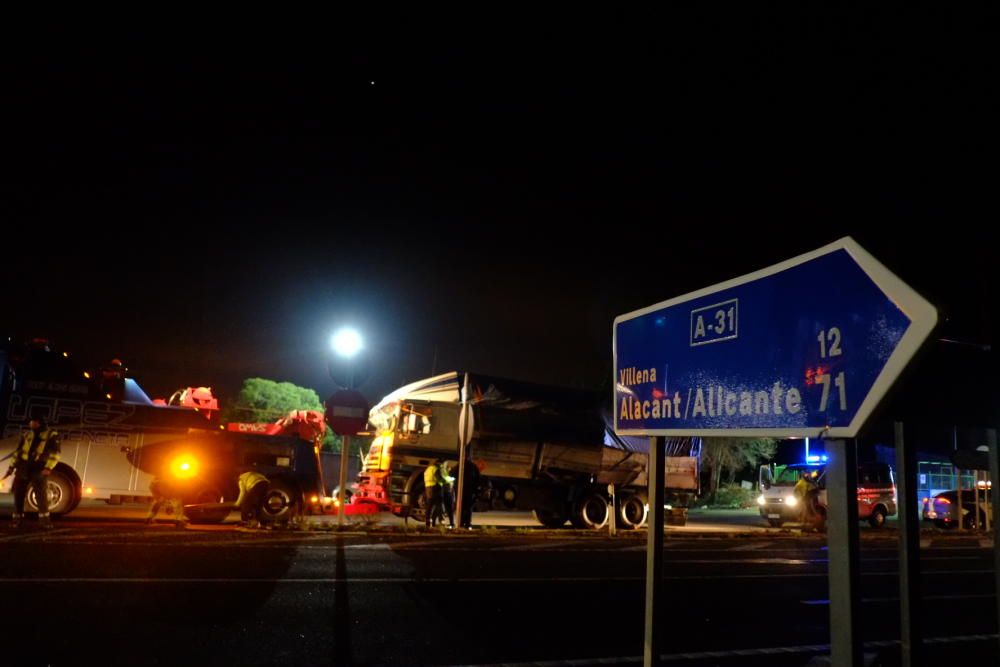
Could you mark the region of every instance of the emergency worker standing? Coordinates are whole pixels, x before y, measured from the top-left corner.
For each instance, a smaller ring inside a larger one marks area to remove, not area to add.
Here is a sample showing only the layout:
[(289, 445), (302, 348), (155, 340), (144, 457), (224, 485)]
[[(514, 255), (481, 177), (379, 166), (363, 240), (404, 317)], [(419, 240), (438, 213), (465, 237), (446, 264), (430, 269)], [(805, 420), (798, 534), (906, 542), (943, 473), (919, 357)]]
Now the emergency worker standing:
[(425, 468), (424, 475), (425, 511), (425, 527), (429, 529), (432, 525), (436, 526), (441, 510), (441, 488), (438, 482), (439, 468), (443, 463), (443, 459), (439, 458)]
[(167, 504), (171, 507), (176, 527), (183, 528), (188, 522), (183, 510), (183, 504), (177, 489), (167, 481), (156, 475), (150, 483), (150, 491), (153, 498), (153, 502), (145, 519), (145, 524), (151, 524), (155, 518), (160, 508)]
[(32, 418), (29, 423), (30, 430), (23, 433), (13, 454), (14, 458), (5, 476), (14, 475), (13, 489), (15, 505), (11, 526), (17, 528), (23, 519), (24, 505), (29, 489), (34, 489), (40, 525), (45, 529), (51, 529), (52, 525), (49, 510), (47, 487), (48, 477), (60, 459), (61, 449), (58, 432), (46, 426), (42, 418)]
[(438, 467), (437, 481), (440, 488), (441, 510), (440, 516), (443, 523), (444, 516), (447, 516), (450, 529), (454, 529), (454, 499), (453, 486), (455, 479), (450, 474), (446, 463), (441, 463)]
[(793, 494), (798, 502), (800, 521), (805, 529), (818, 529), (819, 514), (817, 510), (818, 498), (818, 486), (815, 480), (816, 472), (811, 473), (802, 472), (793, 490)]
[(260, 510), (271, 484), (265, 475), (255, 470), (251, 469), (243, 472), (238, 478), (239, 494), (236, 504), (241, 513), (241, 523), (248, 527), (259, 527)]

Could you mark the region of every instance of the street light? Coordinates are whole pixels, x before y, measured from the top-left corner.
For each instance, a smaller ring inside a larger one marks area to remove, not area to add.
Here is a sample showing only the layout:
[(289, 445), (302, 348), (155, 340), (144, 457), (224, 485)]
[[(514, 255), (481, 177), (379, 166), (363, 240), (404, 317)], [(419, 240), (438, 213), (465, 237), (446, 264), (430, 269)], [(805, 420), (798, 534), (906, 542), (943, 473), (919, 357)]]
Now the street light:
[(358, 331), (352, 328), (342, 328), (335, 333), (331, 338), (331, 346), (336, 353), (341, 357), (350, 358), (357, 354), (363, 346), (361, 335)]

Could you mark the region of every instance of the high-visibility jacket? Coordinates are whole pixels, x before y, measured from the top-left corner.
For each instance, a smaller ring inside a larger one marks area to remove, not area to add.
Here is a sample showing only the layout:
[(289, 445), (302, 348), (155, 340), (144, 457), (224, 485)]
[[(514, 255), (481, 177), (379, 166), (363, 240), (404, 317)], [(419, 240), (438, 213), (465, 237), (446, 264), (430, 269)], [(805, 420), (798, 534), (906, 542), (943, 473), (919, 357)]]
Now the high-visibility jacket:
[(46, 428), (37, 432), (30, 430), (23, 433), (15, 450), (11, 467), (27, 466), (32, 467), (42, 466), (52, 471), (60, 459), (61, 449), (58, 432), (52, 429)]
[(445, 487), (452, 485), (456, 479), (449, 474), (447, 465), (442, 465), (438, 467), (437, 482), (440, 486)]
[(258, 484), (268, 482), (267, 477), (257, 471), (248, 471), (240, 475), (238, 479), (239, 491), (239, 496), (236, 502), (237, 505), (240, 505), (250, 490)]
[(437, 464), (432, 464), (427, 466), (424, 472), (424, 480), (425, 488), (428, 489), (438, 485), (438, 468)]

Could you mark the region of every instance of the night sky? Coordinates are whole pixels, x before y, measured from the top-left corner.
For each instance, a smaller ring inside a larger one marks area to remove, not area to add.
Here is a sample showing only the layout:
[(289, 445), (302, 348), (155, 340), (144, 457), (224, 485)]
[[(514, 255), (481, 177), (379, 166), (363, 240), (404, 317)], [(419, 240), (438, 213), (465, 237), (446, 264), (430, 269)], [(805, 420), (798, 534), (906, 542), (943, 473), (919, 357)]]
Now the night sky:
[(340, 323), (354, 323), (365, 335), (374, 373), (361, 390), (373, 401), (402, 383), (448, 370), (469, 370), (526, 380), (595, 388), (609, 381), (613, 316), (776, 263), (849, 235), (943, 310), (942, 336), (991, 344), (996, 334), (997, 115), (992, 100), (999, 74), (977, 20), (935, 15), (794, 16), (593, 16), (575, 23), (564, 17), (450, 17), (461, 29), (398, 15), (390, 29), (340, 21), (331, 31), (304, 18), (296, 25), (171, 32), (13, 29), (1, 48), (3, 155), (0, 212), (5, 234), (1, 327), (5, 335), (45, 336), (91, 365), (119, 356), (152, 396), (165, 396), (183, 385), (211, 385), (226, 397), (252, 376), (292, 381), (327, 395), (335, 389), (325, 370), (329, 333)]

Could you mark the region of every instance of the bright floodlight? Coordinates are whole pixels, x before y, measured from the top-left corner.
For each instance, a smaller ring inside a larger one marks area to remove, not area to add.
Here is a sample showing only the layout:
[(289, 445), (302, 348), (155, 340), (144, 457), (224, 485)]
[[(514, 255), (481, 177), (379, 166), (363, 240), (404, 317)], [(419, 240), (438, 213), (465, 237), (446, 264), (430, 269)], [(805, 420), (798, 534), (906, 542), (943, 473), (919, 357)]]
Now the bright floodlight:
[(355, 329), (346, 328), (340, 330), (334, 334), (331, 340), (332, 347), (338, 355), (349, 358), (355, 355), (362, 347), (362, 340), (360, 335)]

